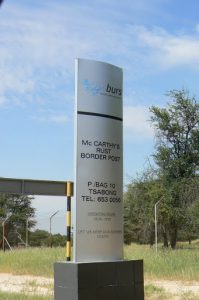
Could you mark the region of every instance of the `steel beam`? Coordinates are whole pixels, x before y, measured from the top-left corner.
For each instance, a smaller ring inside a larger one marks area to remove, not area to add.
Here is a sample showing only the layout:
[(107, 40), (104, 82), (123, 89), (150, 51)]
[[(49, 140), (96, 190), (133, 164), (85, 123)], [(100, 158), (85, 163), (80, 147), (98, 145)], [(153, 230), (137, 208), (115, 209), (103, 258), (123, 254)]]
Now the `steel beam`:
[(0, 178), (0, 193), (8, 194), (15, 194), (36, 195), (40, 195), (61, 196), (66, 196), (67, 192), (67, 182), (63, 181), (56, 181), (38, 180), (22, 179), (4, 178)]

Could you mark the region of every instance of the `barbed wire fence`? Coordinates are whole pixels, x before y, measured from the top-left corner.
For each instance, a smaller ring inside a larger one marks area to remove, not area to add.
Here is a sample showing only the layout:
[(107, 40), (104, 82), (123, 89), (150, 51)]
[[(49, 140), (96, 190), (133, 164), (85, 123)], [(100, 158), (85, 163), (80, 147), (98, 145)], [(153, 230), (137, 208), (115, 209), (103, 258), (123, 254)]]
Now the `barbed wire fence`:
[[(56, 213), (52, 219), (51, 217), (55, 212), (52, 211), (37, 215), (36, 218), (26, 219), (11, 224), (6, 218), (0, 218), (0, 249), (6, 250), (8, 249), (12, 250), (15, 248), (35, 247), (33, 246), (42, 247), (65, 246), (66, 240), (66, 214), (65, 210), (56, 211)], [(34, 224), (33, 226), (30, 224)]]
[[(63, 209), (58, 210), (60, 211), (53, 210), (46, 212), (38, 213), (35, 218), (31, 219), (25, 219), (21, 222), (17, 222), (15, 226), (9, 226), (9, 217), (0, 217), (0, 250), (12, 250), (16, 248), (41, 247), (52, 247), (61, 246), (65, 247), (66, 241), (66, 211)], [(178, 240), (177, 245), (179, 248), (182, 247), (186, 249), (191, 249), (195, 248), (199, 249), (199, 232), (196, 235), (198, 238), (194, 237), (190, 241), (186, 239), (182, 240)], [(160, 225), (158, 222), (158, 242), (160, 249), (163, 242), (161, 236)], [(31, 227), (31, 223), (35, 223), (33, 222), (36, 221), (35, 225)], [(199, 228), (199, 220), (196, 227)], [(51, 218), (53, 214), (55, 217)]]

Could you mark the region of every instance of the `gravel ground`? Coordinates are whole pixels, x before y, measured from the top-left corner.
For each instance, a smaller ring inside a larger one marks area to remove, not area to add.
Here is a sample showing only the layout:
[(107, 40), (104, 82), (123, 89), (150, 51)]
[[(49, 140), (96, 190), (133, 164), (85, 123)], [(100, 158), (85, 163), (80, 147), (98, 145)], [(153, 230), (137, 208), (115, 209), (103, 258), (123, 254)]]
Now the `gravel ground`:
[(158, 287), (165, 289), (165, 291), (175, 294), (176, 293), (182, 293), (191, 292), (199, 296), (199, 282), (194, 281), (188, 282), (190, 281), (179, 281), (161, 280), (147, 280), (146, 279), (145, 284), (151, 284)]
[(53, 279), (28, 275), (16, 275), (1, 273), (0, 276), (0, 290), (6, 292), (28, 293), (33, 294), (41, 294), (43, 295), (48, 294), (52, 294), (53, 286)]
[[(29, 275), (14, 275), (10, 274), (0, 273), (0, 291), (8, 292), (29, 293), (27, 294), (53, 295), (53, 285), (54, 283), (53, 278), (49, 278), (33, 276)], [(146, 285), (151, 284), (157, 287), (163, 288), (167, 292), (174, 294), (178, 294), (189, 292), (193, 293), (199, 297), (199, 282), (189, 282), (162, 280), (146, 280), (145, 283)]]

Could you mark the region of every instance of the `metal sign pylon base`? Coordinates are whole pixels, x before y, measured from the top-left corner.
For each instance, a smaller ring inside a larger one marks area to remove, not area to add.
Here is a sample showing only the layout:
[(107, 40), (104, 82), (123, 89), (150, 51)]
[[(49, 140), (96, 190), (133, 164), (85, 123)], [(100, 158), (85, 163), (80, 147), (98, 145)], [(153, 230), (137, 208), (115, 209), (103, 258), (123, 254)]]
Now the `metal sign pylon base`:
[(130, 260), (128, 261), (100, 262), (83, 263), (65, 262), (56, 262), (54, 265), (54, 299), (57, 300), (126, 300), (144, 300), (144, 289), (143, 266), (143, 260)]

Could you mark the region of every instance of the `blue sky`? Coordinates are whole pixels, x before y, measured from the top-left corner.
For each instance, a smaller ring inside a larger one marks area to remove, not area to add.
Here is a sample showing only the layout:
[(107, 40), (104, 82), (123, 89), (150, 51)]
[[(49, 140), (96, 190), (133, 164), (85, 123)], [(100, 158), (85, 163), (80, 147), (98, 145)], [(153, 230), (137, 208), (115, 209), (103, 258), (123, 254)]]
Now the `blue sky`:
[[(60, 0), (5, 0), (0, 9), (0, 134), (1, 138), (0, 157), (0, 176), (5, 177), (46, 179), (59, 180), (74, 180), (74, 148), (73, 144), (74, 90), (74, 60), (78, 57), (105, 61), (122, 67), (124, 74), (124, 180), (127, 184), (130, 179), (145, 168), (154, 148), (154, 133), (149, 123), (149, 107), (153, 105), (164, 106), (168, 100), (164, 95), (168, 90), (185, 88), (190, 90), (191, 94), (198, 96), (199, 92), (198, 78), (199, 72), (199, 2), (195, 0), (186, 1), (174, 0), (125, 0), (121, 1), (107, 0), (80, 1)], [(48, 206), (39, 196), (35, 201), (39, 216), (45, 218), (57, 208), (64, 213), (65, 207), (65, 199), (54, 200), (46, 199)]]

